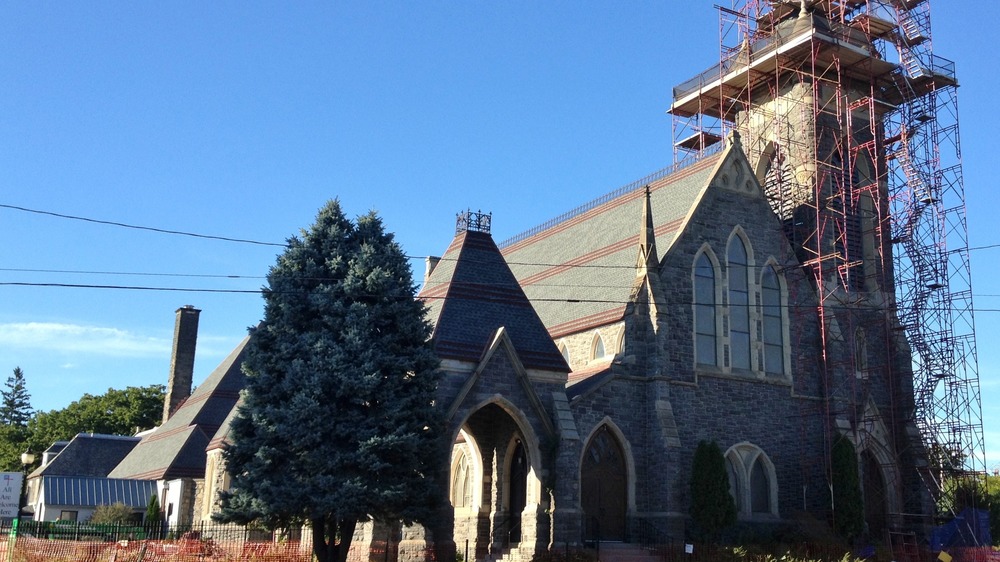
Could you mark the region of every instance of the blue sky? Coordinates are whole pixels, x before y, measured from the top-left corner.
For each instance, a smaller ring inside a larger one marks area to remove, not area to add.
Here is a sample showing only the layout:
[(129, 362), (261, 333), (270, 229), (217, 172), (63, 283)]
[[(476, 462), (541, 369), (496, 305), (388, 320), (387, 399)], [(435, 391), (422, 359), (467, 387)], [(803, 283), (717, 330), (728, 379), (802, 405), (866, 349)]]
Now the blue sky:
[[(310, 224), (318, 207), (337, 196), (352, 216), (375, 208), (414, 258), (443, 252), (453, 235), (455, 213), (467, 208), (493, 212), (493, 236), (500, 241), (671, 163), (670, 88), (718, 61), (718, 15), (711, 2), (373, 2), (5, 3), (0, 12), (0, 204), (157, 228), (276, 243)], [(0, 373), (23, 367), (35, 408), (61, 408), (84, 393), (166, 381), (175, 308), (190, 303), (202, 310), (195, 380), (200, 382), (263, 314), (257, 294), (0, 286)], [(0, 208), (0, 283), (52, 283), (252, 291), (259, 288), (278, 248), (149, 232)], [(990, 194), (997, 124), (994, 97), (1000, 87), (991, 43), (1000, 14), (998, 3), (954, 1), (934, 5), (934, 52), (956, 61), (960, 83), (961, 132), (971, 247), (1000, 243), (990, 226), (1000, 207)], [(993, 405), (1000, 399), (1000, 349), (991, 342), (1000, 319), (999, 249), (973, 251), (973, 279), (989, 468), (1000, 465), (1000, 416)], [(422, 260), (414, 260), (415, 278), (422, 276)], [(106, 273), (45, 273), (39, 269)]]

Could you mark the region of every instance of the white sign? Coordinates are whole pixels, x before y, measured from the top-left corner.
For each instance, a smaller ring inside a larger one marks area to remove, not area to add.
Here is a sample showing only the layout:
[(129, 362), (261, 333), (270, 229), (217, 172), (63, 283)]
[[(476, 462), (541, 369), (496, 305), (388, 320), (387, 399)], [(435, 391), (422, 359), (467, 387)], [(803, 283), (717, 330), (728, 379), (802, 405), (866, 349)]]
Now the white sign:
[(0, 474), (0, 518), (17, 518), (20, 505), (23, 473), (18, 472), (6, 472)]

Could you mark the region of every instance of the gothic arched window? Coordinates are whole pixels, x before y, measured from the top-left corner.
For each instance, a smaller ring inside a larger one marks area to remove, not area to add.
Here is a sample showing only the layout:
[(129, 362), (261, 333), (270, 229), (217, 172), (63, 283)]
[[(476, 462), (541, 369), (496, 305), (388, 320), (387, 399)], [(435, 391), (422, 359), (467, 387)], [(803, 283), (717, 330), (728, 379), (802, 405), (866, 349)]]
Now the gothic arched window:
[(762, 458), (758, 456), (754, 463), (750, 473), (750, 499), (751, 513), (758, 514), (764, 513), (765, 514), (771, 513), (770, 504), (770, 481), (765, 468)]
[(706, 254), (702, 252), (695, 262), (694, 281), (695, 337), (696, 364), (717, 366), (716, 298), (716, 292), (715, 269)]
[(605, 346), (600, 334), (596, 334), (594, 340), (592, 348), (592, 360), (598, 360), (604, 358), (606, 354)]
[(767, 456), (758, 446), (745, 442), (730, 448), (725, 455), (731, 490), (740, 518), (749, 518), (755, 516), (778, 516), (777, 503), (777, 484), (775, 468)]
[(782, 318), (782, 301), (781, 286), (778, 275), (773, 266), (769, 265), (764, 268), (761, 280), (761, 296), (763, 327), (764, 361), (765, 372), (775, 374), (784, 374), (784, 328)]
[(751, 369), (750, 307), (750, 295), (748, 279), (748, 253), (742, 239), (738, 236), (732, 236), (727, 253), (728, 262), (729, 302), (730, 324), (729, 328), (731, 349), (730, 356), (730, 364), (732, 368)]
[(467, 507), (471, 505), (472, 487), (471, 471), (469, 465), (468, 456), (464, 451), (460, 451), (458, 459), (454, 466), (452, 476), (452, 501), (453, 507)]
[(559, 350), (565, 361), (567, 365), (571, 365), (570, 357), (570, 353), (568, 347), (564, 342), (559, 345)]

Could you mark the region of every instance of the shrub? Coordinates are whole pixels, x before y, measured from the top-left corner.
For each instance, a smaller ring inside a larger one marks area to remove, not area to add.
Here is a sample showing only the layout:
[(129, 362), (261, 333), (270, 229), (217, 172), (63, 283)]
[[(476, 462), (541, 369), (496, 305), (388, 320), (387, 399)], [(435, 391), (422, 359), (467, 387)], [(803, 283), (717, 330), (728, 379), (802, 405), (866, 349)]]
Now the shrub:
[(860, 535), (864, 528), (864, 508), (858, 471), (858, 459), (854, 447), (848, 439), (842, 436), (834, 442), (831, 453), (831, 468), (834, 527), (837, 533), (846, 539), (852, 539)]
[(89, 520), (91, 524), (106, 524), (127, 523), (131, 521), (133, 517), (133, 510), (120, 502), (110, 505), (101, 505), (97, 507)]
[(690, 485), (690, 512), (694, 526), (695, 536), (701, 539), (714, 539), (725, 529), (736, 523), (737, 511), (735, 503), (730, 493), (730, 486), (723, 455), (716, 442), (701, 441), (696, 449), (692, 465), (692, 475)]

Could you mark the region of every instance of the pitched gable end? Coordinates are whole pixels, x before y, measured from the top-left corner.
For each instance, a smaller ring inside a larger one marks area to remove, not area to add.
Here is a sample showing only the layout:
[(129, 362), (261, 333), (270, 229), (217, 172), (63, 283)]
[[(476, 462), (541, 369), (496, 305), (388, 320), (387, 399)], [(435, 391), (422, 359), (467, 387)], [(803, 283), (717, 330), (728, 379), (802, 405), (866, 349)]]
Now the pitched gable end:
[(750, 197), (763, 198), (763, 191), (751, 169), (750, 165), (743, 151), (739, 133), (733, 132), (727, 141), (728, 145), (725, 155), (719, 162), (709, 185), (737, 194)]
[[(459, 409), (477, 383), (481, 382), (487, 369), (492, 366), (496, 366), (497, 361), (507, 361), (511, 368), (513, 378), (523, 390), (531, 406), (537, 414), (549, 436), (556, 436), (555, 430), (549, 415), (536, 392), (523, 363), (519, 357), (507, 331), (503, 326), (496, 330), (490, 346), (486, 348), (478, 365), (457, 394), (448, 411), (447, 418), (451, 419)], [(515, 381), (488, 380), (491, 386), (504, 386), (504, 383), (511, 383)], [(493, 373), (502, 373), (506, 369), (495, 369)], [(512, 389), (514, 384), (509, 385)]]

